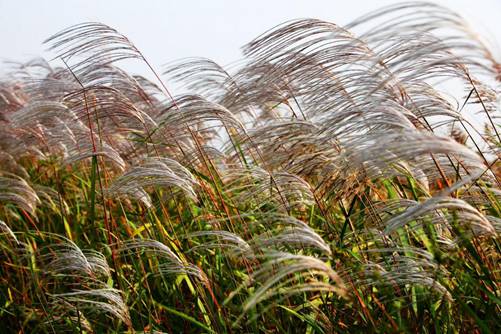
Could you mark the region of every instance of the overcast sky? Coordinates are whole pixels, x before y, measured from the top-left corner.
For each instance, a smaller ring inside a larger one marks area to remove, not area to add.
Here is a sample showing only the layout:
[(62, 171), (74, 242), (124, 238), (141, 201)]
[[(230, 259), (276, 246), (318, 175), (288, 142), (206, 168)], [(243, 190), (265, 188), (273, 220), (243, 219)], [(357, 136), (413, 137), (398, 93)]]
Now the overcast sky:
[[(40, 43), (46, 38), (62, 29), (71, 25), (87, 21), (97, 21), (110, 25), (129, 37), (157, 69), (161, 69), (163, 64), (183, 57), (198, 56), (208, 57), (223, 65), (239, 59), (241, 46), (269, 28), (290, 19), (310, 17), (326, 20), (342, 25), (371, 10), (400, 1), (390, 0), (309, 0), (305, 1), (287, 0), (202, 1), (188, 0), (169, 1), (125, 0), (56, 0), (46, 1), (0, 0), (0, 59), (23, 61), (41, 55), (49, 58), (53, 55), (44, 51), (45, 47)], [(501, 55), (501, 0), (437, 0), (436, 2), (447, 6), (465, 16), (480, 33), (491, 41), (496, 46), (494, 50), (496, 55)]]

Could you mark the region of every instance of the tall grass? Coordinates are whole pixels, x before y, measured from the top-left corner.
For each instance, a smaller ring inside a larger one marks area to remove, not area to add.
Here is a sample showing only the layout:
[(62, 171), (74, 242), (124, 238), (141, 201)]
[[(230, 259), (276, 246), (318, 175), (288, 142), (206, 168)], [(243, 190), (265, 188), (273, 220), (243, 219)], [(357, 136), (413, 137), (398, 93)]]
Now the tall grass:
[[(501, 76), (501, 64), (460, 16), (434, 4), (415, 2), (392, 6), (366, 15), (344, 27), (314, 19), (294, 20), (275, 27), (244, 46), (242, 65), (229, 71), (208, 59), (195, 58), (169, 64), (162, 75), (154, 70), (133, 43), (112, 28), (100, 23), (83, 23), (64, 30), (45, 41), (63, 67), (55, 67), (41, 58), (17, 66), (0, 82), (0, 331), (16, 333), (100, 333), (105, 332), (168, 333), (318, 333), (357, 332), (494, 333), (500, 331), (499, 238), (501, 227), (501, 189), (499, 109), (496, 85)], [(127, 58), (146, 63), (157, 82), (123, 71), (116, 63)], [(190, 94), (172, 96), (167, 87), (175, 83)]]

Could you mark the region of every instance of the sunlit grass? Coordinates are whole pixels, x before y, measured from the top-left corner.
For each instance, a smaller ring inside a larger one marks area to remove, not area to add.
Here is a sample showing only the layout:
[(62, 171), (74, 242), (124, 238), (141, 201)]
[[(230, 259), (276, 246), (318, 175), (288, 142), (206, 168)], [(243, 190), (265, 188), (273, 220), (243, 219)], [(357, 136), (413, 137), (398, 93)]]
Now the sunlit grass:
[[(0, 82), (0, 333), (101, 333), (106, 332), (165, 333), (203, 333), (474, 332), (500, 332), (499, 241), (501, 210), (499, 110), (496, 86), (501, 65), (461, 17), (439, 6), (423, 3), (407, 3), (372, 13), (344, 27), (317, 20), (295, 20), (276, 27), (245, 46), (243, 64), (232, 72), (204, 58), (187, 59), (168, 66), (161, 77), (127, 38), (103, 23), (85, 23), (66, 29), (45, 41), (63, 66), (55, 67), (41, 58), (18, 66)], [(122, 71), (118, 63), (127, 58), (146, 63), (156, 81)], [(173, 97), (167, 87), (174, 82), (190, 93)], [(478, 129), (471, 120), (479, 117), (485, 125)], [(444, 80), (452, 90), (441, 92)]]

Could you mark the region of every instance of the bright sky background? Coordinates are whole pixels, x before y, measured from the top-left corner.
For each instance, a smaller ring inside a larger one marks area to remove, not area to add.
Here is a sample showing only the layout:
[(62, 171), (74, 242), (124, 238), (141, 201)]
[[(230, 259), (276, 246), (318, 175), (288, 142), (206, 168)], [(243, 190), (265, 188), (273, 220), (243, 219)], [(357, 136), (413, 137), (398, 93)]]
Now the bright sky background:
[[(161, 70), (163, 64), (183, 57), (198, 56), (208, 57), (223, 65), (241, 58), (240, 47), (264, 31), (289, 19), (310, 17), (326, 20), (342, 25), (347, 23), (361, 15), (385, 5), (400, 2), (395, 0), (303, 0), (225, 0), (210, 1), (194, 0), (161, 1), (147, 0), (53, 0), (49, 1), (33, 0), (0, 0), (0, 60), (24, 61), (40, 55), (50, 59), (53, 54), (46, 52), (41, 42), (51, 35), (68, 26), (87, 21), (97, 21), (110, 25), (130, 38), (157, 69)], [(493, 44), (495, 54), (501, 57), (501, 0), (436, 0), (435, 2), (445, 5), (466, 17), (476, 29)], [(0, 72), (6, 67), (0, 64)], [(143, 72), (139, 67), (132, 70)]]

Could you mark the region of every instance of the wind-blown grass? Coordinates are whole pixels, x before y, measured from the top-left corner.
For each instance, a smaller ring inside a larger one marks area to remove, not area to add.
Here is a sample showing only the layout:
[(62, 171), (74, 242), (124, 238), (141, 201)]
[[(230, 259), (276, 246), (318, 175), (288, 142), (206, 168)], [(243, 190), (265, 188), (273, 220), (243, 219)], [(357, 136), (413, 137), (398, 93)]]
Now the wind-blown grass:
[[(501, 331), (500, 276), (501, 186), (498, 84), (501, 77), (501, 65), (491, 51), (460, 16), (432, 3), (410, 2), (388, 7), (364, 16), (343, 27), (315, 19), (294, 20), (275, 27), (244, 46), (241, 66), (229, 70), (205, 58), (191, 58), (167, 65), (162, 76), (154, 70), (133, 43), (117, 31), (101, 23), (85, 23), (70, 27), (49, 38), (45, 43), (64, 66), (58, 67), (40, 58), (17, 66), (0, 81), (0, 317), (2, 331), (24, 333), (179, 332), (244, 333), (431, 332), (474, 332), (493, 333)], [(146, 63), (156, 81), (125, 72), (118, 63), (126, 58)], [(174, 82), (189, 93), (173, 97), (167, 87)]]

